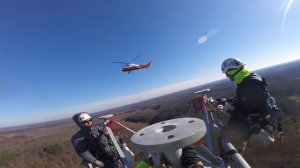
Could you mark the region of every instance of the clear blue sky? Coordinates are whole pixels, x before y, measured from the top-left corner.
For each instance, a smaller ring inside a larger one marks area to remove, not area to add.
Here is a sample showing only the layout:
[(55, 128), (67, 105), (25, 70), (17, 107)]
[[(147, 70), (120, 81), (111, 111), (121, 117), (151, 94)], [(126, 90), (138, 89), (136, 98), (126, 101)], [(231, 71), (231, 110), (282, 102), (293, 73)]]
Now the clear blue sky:
[[(175, 90), (183, 85), (188, 87), (190, 83), (205, 82), (224, 77), (220, 70), (220, 64), (225, 58), (232, 57), (241, 58), (249, 69), (252, 70), (300, 58), (300, 2), (289, 0), (262, 0), (242, 1), (192, 0), (188, 1), (170, 0), (153, 0), (149, 1), (135, 0), (93, 0), (89, 1), (77, 0), (0, 0), (0, 127), (24, 124), (66, 117), (71, 117), (74, 113), (85, 110), (90, 112), (123, 104), (132, 99), (143, 99), (155, 92), (164, 93), (165, 90)], [(153, 59), (153, 66), (149, 69), (138, 70), (130, 74), (121, 72), (121, 65), (110, 63), (114, 61), (129, 61), (139, 54), (141, 55), (134, 63), (146, 63), (149, 59)]]

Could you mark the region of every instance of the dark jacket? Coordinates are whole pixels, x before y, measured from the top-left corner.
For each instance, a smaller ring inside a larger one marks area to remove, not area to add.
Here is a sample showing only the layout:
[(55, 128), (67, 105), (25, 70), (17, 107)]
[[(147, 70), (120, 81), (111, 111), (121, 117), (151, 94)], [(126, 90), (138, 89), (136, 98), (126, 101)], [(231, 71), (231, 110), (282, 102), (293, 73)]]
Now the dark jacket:
[(266, 116), (267, 114), (266, 106), (267, 104), (268, 92), (267, 87), (267, 83), (264, 78), (254, 73), (252, 73), (244, 79), (241, 83), (237, 85), (236, 95), (237, 101), (235, 106), (235, 110), (232, 113), (232, 118), (235, 120), (243, 121), (244, 120), (250, 115), (255, 114), (259, 114), (262, 116)]
[[(91, 127), (93, 128), (82, 128), (78, 131), (72, 136), (71, 141), (75, 150), (79, 156), (83, 159), (83, 161), (90, 163), (94, 163), (97, 160), (104, 162), (105, 167), (114, 167), (113, 164), (115, 161), (115, 155), (111, 150), (107, 143), (108, 140), (104, 132), (102, 127), (96, 126)], [(76, 124), (80, 126), (78, 122), (76, 117), (73, 117), (73, 119), (76, 123)]]
[(77, 132), (72, 136), (71, 141), (75, 150), (80, 157), (85, 161), (89, 163), (92, 163), (96, 161), (97, 159), (97, 158), (93, 156), (93, 155), (88, 148), (88, 144), (87, 146), (85, 138), (83, 131), (84, 130), (81, 130)]

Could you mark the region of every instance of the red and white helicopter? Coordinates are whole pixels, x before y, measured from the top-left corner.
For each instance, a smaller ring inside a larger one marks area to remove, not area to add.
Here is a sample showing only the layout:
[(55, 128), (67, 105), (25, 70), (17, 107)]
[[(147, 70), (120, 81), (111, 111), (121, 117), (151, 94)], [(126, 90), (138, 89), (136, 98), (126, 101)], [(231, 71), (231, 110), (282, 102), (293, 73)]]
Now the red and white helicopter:
[(137, 59), (140, 55), (137, 55), (135, 58), (128, 63), (124, 62), (111, 62), (113, 63), (117, 63), (126, 64), (122, 67), (122, 71), (125, 72), (131, 73), (131, 71), (141, 69), (147, 68), (151, 66), (152, 61), (150, 60), (148, 63), (144, 64), (136, 64), (132, 63), (133, 61)]

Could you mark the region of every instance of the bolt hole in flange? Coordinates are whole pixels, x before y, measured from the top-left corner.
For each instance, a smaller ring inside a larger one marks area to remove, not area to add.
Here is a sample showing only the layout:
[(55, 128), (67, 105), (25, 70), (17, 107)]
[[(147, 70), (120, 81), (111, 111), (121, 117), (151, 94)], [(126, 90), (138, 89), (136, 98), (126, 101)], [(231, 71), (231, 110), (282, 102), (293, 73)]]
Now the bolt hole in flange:
[(194, 120), (190, 120), (189, 123), (191, 123), (196, 122)]
[(175, 135), (170, 135), (166, 138), (169, 139), (171, 139), (175, 137)]
[(154, 132), (158, 133), (161, 133), (168, 132), (175, 129), (176, 127), (176, 125), (165, 125), (167, 126), (163, 126), (159, 128)]

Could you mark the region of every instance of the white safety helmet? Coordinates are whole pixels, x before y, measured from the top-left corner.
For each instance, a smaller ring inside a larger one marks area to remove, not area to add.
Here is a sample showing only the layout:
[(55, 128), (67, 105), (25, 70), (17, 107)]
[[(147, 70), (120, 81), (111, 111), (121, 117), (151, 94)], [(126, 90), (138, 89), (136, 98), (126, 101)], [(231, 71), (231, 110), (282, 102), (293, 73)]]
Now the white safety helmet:
[(81, 114), (78, 116), (78, 119), (80, 123), (86, 121), (90, 120), (91, 119), (93, 118), (87, 113), (85, 112)]
[(221, 66), (222, 71), (223, 73), (227, 73), (230, 70), (235, 69), (239, 69), (243, 68), (245, 64), (239, 59), (235, 58), (229, 58), (225, 60), (224, 60)]

